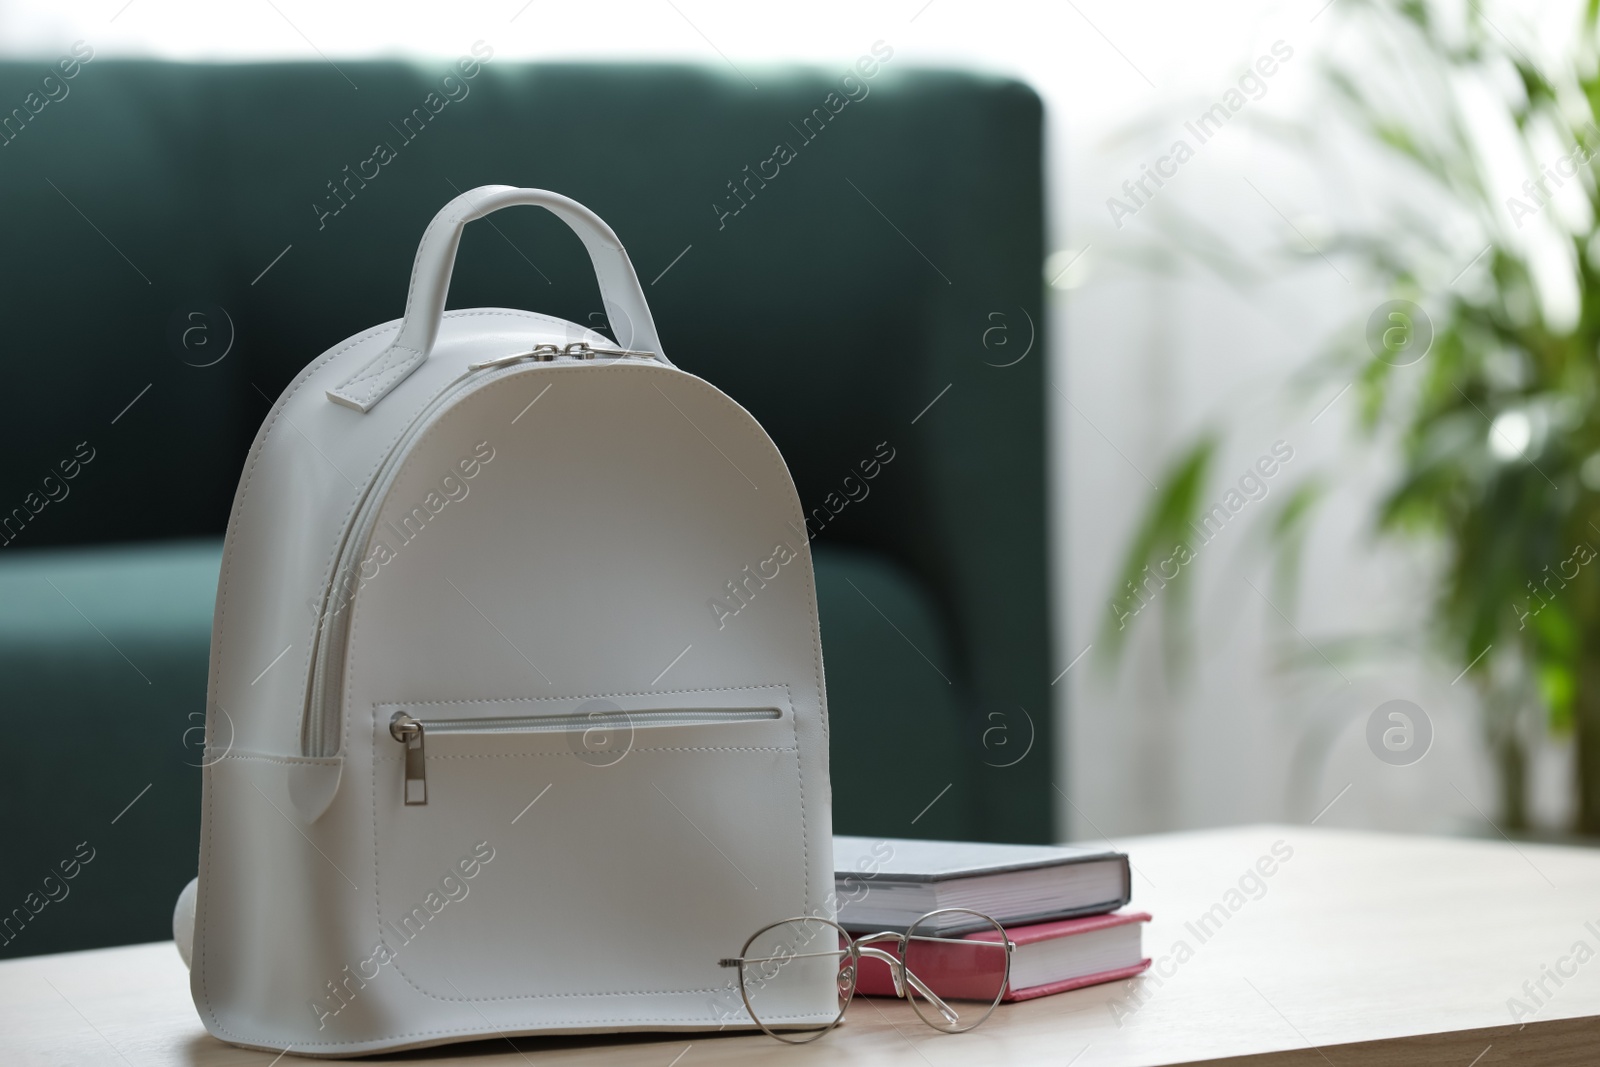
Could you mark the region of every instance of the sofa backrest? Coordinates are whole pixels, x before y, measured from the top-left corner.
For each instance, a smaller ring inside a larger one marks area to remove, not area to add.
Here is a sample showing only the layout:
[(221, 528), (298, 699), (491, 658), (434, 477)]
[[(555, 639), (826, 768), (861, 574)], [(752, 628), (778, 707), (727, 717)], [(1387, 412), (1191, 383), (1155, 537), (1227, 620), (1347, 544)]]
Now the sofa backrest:
[[(461, 62), (202, 65), (93, 59), (68, 76), (51, 61), (0, 63), (0, 319), (5, 332), (0, 529), (4, 549), (215, 534), (223, 529), (246, 450), (271, 400), (304, 364), (349, 334), (400, 315), (415, 244), (432, 213), (459, 190), (492, 182), (552, 188), (589, 205), (621, 234), (640, 273), (669, 357), (739, 399), (771, 433), (790, 465), (819, 543), (871, 550), (895, 561), (927, 589), (948, 627), (951, 678), (979, 738), (993, 714), (1028, 710), (1034, 758), (1005, 769), (1023, 739), (986, 762), (982, 823), (992, 835), (1035, 840), (1050, 835), (1040, 101), (1027, 87), (999, 78), (915, 70), (884, 45), (836, 71), (753, 70), (746, 75), (669, 65), (520, 65), (480, 55)], [(450, 305), (525, 307), (598, 324), (599, 299), (577, 241), (543, 212), (518, 211), (467, 228)], [(861, 500), (860, 468), (887, 449), (896, 455)]]

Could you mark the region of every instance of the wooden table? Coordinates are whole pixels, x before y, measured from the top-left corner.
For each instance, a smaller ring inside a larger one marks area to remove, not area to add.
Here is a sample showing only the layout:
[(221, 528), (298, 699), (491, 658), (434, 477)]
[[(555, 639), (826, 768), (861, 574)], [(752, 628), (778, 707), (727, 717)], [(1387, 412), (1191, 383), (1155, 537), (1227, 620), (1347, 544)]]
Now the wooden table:
[[(1394, 836), (1281, 825), (1120, 840), (1135, 864), (1135, 905), (1155, 913), (1144, 944), (1164, 974), (1003, 1007), (978, 1031), (946, 1036), (923, 1026), (897, 1002), (857, 1000), (839, 1029), (812, 1045), (790, 1048), (760, 1034), (650, 1037), (495, 1040), (376, 1059), (488, 1067), (562, 1064), (687, 1067), (715, 1064), (879, 1064), (937, 1067), (1000, 1064), (1102, 1067), (1168, 1064), (1333, 1065), (1439, 1064), (1443, 1067), (1600, 1063), (1600, 851), (1499, 842)], [(190, 1001), (185, 970), (170, 942), (0, 962), (0, 1064), (269, 1065), (274, 1056), (230, 1047), (204, 1033)], [(1580, 940), (1594, 957), (1570, 955)], [(1514, 999), (1528, 1008), (1513, 1022)], [(1544, 967), (1566, 971), (1556, 984)]]

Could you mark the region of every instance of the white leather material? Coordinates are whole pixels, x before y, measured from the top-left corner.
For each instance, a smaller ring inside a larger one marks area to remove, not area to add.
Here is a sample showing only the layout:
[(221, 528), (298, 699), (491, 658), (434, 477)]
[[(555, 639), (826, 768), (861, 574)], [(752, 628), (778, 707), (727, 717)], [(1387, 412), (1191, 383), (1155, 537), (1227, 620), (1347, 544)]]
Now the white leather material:
[[(365, 414), (324, 398), (391, 348), (403, 324), (391, 322), (340, 344), (307, 367), (272, 408), (249, 454), (228, 529), (214, 625), (191, 992), (207, 1029), (235, 1044), (335, 1057), (516, 1033), (715, 1029), (751, 1026), (730, 971), (716, 966), (761, 925), (804, 912), (832, 918), (831, 821), (825, 699), (811, 560), (798, 499), (781, 456), (752, 417), (709, 383), (656, 360), (522, 362), (474, 372), (468, 366), (547, 343), (610, 343), (576, 325), (505, 308), (446, 312), (420, 363)], [(404, 804), (404, 750), (388, 722), (401, 709), (425, 723), (427, 804)], [(594, 759), (587, 735), (560, 725), (597, 707), (621, 716), (627, 740)], [(347, 602), (329, 592), (344, 541), (365, 525), (360, 581)], [(340, 666), (319, 703), (312, 694), (319, 635), (342, 633)], [(826, 1009), (831, 985), (800, 991), (787, 1012), (799, 1022)], [(334, 746), (320, 752), (306, 722), (313, 702), (332, 718)], [(490, 732), (453, 729), (488, 720), (511, 725)]]
[(582, 240), (594, 267), (608, 321), (621, 348), (648, 350), (665, 360), (640, 283), (619, 239), (607, 224), (587, 208), (566, 197), (548, 191), (501, 186), (484, 186), (462, 193), (440, 210), (426, 229), (416, 255), (401, 328), (389, 347), (327, 394), (329, 400), (366, 412), (426, 360), (434, 345), (463, 228), (467, 223), (507, 207), (521, 205), (544, 207), (566, 223)]
[(173, 932), (175, 946), (186, 967), (191, 964), (195, 919), (195, 905), (199, 879), (192, 879), (182, 890), (175, 905), (173, 920)]
[(325, 758), (303, 758), (287, 768), (287, 788), (290, 802), (302, 823), (315, 822), (327, 809), (337, 792), (343, 768), (343, 760), (337, 757)]

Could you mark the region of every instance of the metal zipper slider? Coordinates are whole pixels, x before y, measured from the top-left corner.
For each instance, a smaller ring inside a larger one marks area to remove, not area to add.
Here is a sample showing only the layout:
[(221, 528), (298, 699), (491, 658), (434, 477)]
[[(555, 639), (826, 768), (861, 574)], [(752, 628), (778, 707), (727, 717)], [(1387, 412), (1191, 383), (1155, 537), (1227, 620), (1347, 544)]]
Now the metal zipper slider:
[(425, 805), (427, 801), (427, 789), (423, 723), (400, 710), (391, 719), (389, 730), (392, 737), (405, 745), (403, 799), (405, 805)]

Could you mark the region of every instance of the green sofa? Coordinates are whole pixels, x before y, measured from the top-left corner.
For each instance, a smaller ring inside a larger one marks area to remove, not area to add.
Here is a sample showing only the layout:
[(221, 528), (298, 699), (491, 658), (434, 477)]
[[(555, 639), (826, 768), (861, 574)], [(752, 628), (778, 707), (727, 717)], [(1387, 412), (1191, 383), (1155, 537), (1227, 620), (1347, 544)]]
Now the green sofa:
[[(1042, 307), (1041, 103), (1027, 87), (998, 78), (913, 70), (879, 53), (872, 70), (749, 71), (759, 91), (731, 73), (679, 66), (478, 64), (470, 78), (455, 63), (197, 65), (93, 59), (50, 88), (51, 61), (0, 63), (0, 203), (6, 205), (0, 276), (5, 415), (0, 428), (0, 655), (10, 751), (0, 802), (10, 814), (0, 849), (0, 958), (167, 937), (172, 900), (195, 869), (208, 640), (223, 529), (244, 455), (269, 402), (305, 363), (347, 335), (399, 315), (414, 247), (430, 215), (458, 190), (493, 182), (553, 188), (592, 206), (626, 241), (674, 361), (722, 387), (764, 423), (790, 464), (812, 526), (831, 717), (836, 831), (1042, 842), (1053, 837)], [(468, 228), (454, 279), (453, 305), (525, 307), (599, 324), (599, 299), (579, 245), (554, 219), (530, 210)]]

